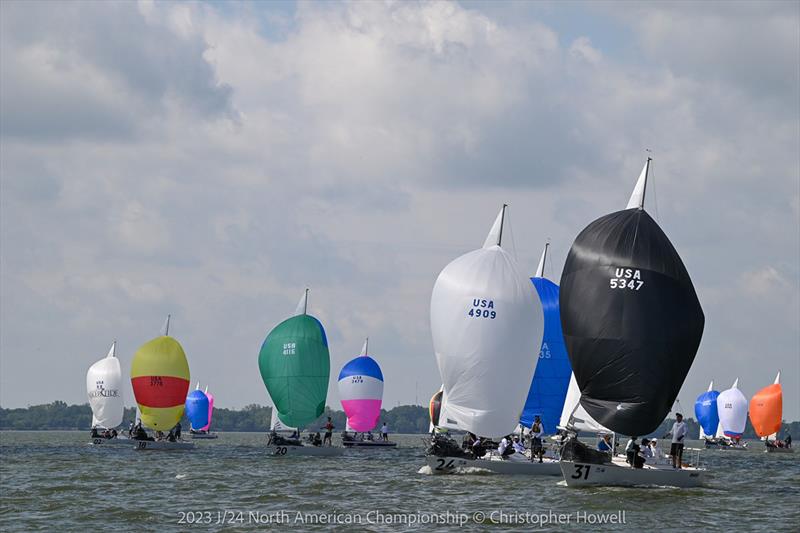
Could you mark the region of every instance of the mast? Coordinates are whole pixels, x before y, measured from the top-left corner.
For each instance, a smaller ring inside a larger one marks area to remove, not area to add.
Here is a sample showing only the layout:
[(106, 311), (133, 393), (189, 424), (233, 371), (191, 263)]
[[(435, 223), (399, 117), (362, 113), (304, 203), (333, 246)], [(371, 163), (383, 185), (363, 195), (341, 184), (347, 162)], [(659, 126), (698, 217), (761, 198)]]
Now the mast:
[(164, 336), (168, 336), (169, 334), (169, 328), (171, 315), (169, 313), (162, 328), (162, 335)]
[(309, 289), (307, 287), (305, 290), (304, 300), (303, 313), (304, 315), (307, 314), (308, 296)]
[(501, 246), (504, 223), (505, 213), (507, 206), (507, 204), (503, 204), (501, 215), (500, 227), (499, 232), (497, 244), (499, 246)]
[(368, 356), (368, 347), (369, 337), (366, 337), (364, 345), (362, 347), (361, 356)]

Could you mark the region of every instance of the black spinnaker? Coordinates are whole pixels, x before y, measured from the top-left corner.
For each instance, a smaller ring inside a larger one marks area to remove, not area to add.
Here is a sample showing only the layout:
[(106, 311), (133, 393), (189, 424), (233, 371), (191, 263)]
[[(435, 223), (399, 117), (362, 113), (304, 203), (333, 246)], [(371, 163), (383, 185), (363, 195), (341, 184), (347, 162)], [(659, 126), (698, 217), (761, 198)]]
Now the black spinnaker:
[(609, 214), (592, 222), (578, 235), (569, 252), (561, 279), (560, 307), (564, 339), (578, 386), (582, 392), (581, 406), (604, 427), (625, 435), (646, 435), (655, 430), (669, 413), (697, 352), (704, 327), (704, 315), (689, 275), (679, 255), (661, 228), (642, 207), (649, 163), (648, 159), (627, 209)]

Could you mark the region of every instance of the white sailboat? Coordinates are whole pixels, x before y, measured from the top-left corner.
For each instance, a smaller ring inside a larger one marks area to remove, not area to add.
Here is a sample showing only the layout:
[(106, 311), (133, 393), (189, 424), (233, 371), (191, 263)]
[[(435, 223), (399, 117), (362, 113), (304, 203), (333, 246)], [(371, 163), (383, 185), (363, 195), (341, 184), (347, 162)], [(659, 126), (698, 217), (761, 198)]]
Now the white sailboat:
[[(442, 270), (434, 286), (431, 301), (431, 324), (434, 348), (443, 385), (438, 427), (470, 432), (483, 438), (501, 438), (512, 434), (518, 424), (535, 369), (543, 331), (543, 316), (541, 306), (528, 278), (522, 274), (513, 257), (501, 246), (506, 214), (505, 204), (497, 217), (483, 247), (456, 258)], [(434, 436), (425, 460), (433, 473), (446, 473), (457, 469), (478, 468), (502, 474), (525, 474), (558, 475), (558, 464), (554, 462), (538, 463), (519, 453), (503, 457), (491, 450), (479, 458), (470, 451), (464, 452), (446, 435)]]
[(721, 392), (717, 399), (717, 404), (720, 420), (719, 428), (717, 434), (718, 449), (743, 451), (747, 449), (747, 443), (740, 440), (746, 426), (748, 410), (748, 401), (738, 387), (739, 379), (736, 378), (731, 388)]
[(116, 434), (116, 428), (123, 422), (124, 408), (124, 401), (122, 389), (122, 377), (120, 364), (115, 352), (116, 341), (114, 341), (109, 350), (107, 356), (94, 363), (87, 371), (86, 382), (87, 393), (92, 413), (92, 439), (90, 444), (95, 445), (125, 444), (130, 445), (130, 441), (122, 435), (116, 435), (112, 438), (104, 437), (100, 430), (114, 430), (112, 434)]

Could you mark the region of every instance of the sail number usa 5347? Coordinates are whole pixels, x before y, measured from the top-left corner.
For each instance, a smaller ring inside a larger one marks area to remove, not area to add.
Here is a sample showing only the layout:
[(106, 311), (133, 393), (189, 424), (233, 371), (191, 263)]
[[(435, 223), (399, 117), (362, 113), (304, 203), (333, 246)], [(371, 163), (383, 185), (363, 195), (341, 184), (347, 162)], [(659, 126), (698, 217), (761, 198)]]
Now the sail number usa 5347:
[(615, 270), (615, 276), (610, 279), (609, 283), (611, 289), (627, 289), (637, 291), (641, 289), (645, 282), (641, 280), (641, 273), (639, 269), (623, 268), (616, 267)]
[(480, 318), (495, 319), (497, 315), (496, 311), (494, 309), (494, 305), (493, 300), (482, 299), (473, 297), (472, 306), (467, 314), (471, 317)]

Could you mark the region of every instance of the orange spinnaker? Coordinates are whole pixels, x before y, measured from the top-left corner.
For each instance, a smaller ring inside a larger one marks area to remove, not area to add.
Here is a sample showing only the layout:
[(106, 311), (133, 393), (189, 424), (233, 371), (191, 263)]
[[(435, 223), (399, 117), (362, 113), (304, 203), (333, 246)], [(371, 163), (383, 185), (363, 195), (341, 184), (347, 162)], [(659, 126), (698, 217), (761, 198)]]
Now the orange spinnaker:
[(776, 433), (780, 430), (782, 419), (782, 389), (780, 383), (775, 383), (764, 388), (758, 391), (752, 398), (749, 405), (749, 415), (753, 426), (758, 436), (763, 437)]

